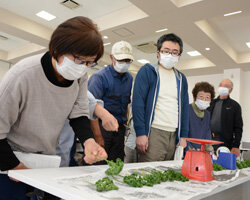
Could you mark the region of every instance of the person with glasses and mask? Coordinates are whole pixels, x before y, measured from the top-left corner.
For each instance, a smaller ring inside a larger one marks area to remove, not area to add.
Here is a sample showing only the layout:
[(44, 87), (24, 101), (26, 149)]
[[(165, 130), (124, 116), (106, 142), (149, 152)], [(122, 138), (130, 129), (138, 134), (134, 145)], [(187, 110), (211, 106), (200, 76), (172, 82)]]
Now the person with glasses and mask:
[(175, 68), (179, 60), (183, 50), (183, 44), (181, 38), (172, 33), (170, 34), (166, 34), (160, 37), (157, 42), (157, 54), (158, 62), (154, 64), (147, 64), (142, 67), (137, 74), (134, 85), (132, 106), (132, 110), (134, 123), (134, 127), (136, 134), (136, 144), (139, 154), (138, 158), (139, 162), (173, 160), (176, 147), (177, 144), (185, 148), (186, 144), (185, 138), (188, 136), (189, 124), (189, 110), (188, 87), (186, 76)]
[[(192, 91), (194, 101), (190, 104), (189, 109), (190, 107), (189, 114), (189, 131), (188, 136), (189, 138), (208, 139), (212, 139), (211, 135), (210, 122), (210, 114), (208, 110), (207, 112), (207, 109), (210, 105), (211, 100), (213, 100), (215, 95), (214, 87), (207, 82), (199, 82), (195, 84), (195, 86)], [(187, 150), (198, 149), (200, 149), (200, 144), (199, 144), (188, 142), (188, 146)], [(206, 150), (211, 151), (213, 151), (213, 147), (210, 145), (206, 145)]]
[(117, 120), (119, 124), (118, 132), (112, 131), (106, 131), (102, 126), (100, 121), (100, 123), (93, 121), (96, 124), (92, 124), (92, 130), (95, 130), (95, 137), (99, 130), (99, 138), (103, 137), (105, 149), (108, 155), (108, 159), (114, 161), (118, 158), (124, 160), (124, 137), (126, 129), (125, 125), (127, 122), (127, 110), (130, 100), (133, 77), (128, 71), (129, 67), (133, 60), (132, 51), (132, 46), (128, 42), (124, 41), (119, 41), (112, 46), (112, 51), (110, 56), (112, 64), (94, 73), (90, 78), (88, 82), (88, 90), (93, 94), (95, 98), (103, 100), (104, 104), (104, 108), (108, 110)]
[[(87, 84), (88, 78), (87, 71), (89, 67), (93, 67), (103, 54), (103, 44), (102, 37), (97, 29), (96, 25), (88, 18), (84, 17), (74, 17), (64, 22), (57, 27), (53, 33), (49, 45), (49, 51), (44, 54), (40, 54), (23, 59), (12, 67), (6, 74), (2, 80), (0, 86), (0, 171), (24, 169), (28, 168), (16, 156), (13, 151), (51, 155), (55, 155), (59, 137), (65, 122), (68, 118), (75, 133), (85, 148), (85, 162), (91, 164), (107, 157), (105, 150), (98, 144), (94, 141), (89, 120), (89, 102), (87, 96)], [(21, 200), (26, 199), (27, 185), (9, 179), (8, 175), (4, 174), (0, 174), (0, 189), (1, 199), (14, 199)]]

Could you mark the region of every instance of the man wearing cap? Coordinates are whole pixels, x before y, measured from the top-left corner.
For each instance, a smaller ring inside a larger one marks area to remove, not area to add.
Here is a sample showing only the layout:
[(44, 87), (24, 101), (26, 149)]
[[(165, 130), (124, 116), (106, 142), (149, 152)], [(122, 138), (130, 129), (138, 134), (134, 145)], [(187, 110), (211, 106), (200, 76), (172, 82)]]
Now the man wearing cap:
[(100, 136), (102, 136), (104, 140), (104, 147), (107, 152), (109, 160), (116, 160), (116, 158), (124, 159), (124, 135), (126, 129), (124, 125), (127, 121), (127, 116), (126, 116), (128, 104), (131, 102), (130, 96), (131, 96), (132, 81), (133, 81), (132, 75), (128, 71), (129, 67), (133, 60), (132, 51), (132, 46), (127, 42), (123, 41), (119, 41), (113, 45), (112, 50), (110, 57), (112, 62), (112, 64), (94, 73), (90, 78), (88, 82), (88, 89), (95, 97), (95, 98), (103, 100), (105, 109), (107, 109), (117, 120), (119, 124), (118, 132), (108, 131), (104, 130), (100, 123), (92, 124), (92, 128), (98, 130), (100, 124)]

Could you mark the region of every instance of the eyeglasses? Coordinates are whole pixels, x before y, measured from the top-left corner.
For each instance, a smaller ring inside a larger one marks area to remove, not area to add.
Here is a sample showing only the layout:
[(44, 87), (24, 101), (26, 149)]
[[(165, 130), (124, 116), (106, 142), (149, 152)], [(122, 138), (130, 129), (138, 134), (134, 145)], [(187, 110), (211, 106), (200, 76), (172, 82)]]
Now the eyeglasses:
[(77, 64), (85, 64), (87, 67), (92, 68), (97, 65), (97, 63), (93, 61), (86, 61), (85, 59), (81, 59), (81, 58), (72, 54), (74, 58), (74, 62)]
[(211, 97), (209, 96), (197, 96), (197, 100), (198, 99), (205, 101), (211, 101)]
[(170, 54), (175, 57), (178, 57), (180, 54), (178, 50), (173, 50), (171, 53), (170, 50), (166, 49), (163, 50), (162, 50), (159, 52), (166, 55), (170, 55)]

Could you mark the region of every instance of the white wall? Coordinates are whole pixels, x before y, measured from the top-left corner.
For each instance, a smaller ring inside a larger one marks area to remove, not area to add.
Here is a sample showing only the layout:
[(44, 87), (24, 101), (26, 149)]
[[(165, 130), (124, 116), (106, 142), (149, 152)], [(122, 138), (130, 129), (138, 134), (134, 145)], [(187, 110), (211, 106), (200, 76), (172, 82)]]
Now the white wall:
[(237, 69), (230, 69), (224, 70), (224, 79), (230, 79), (233, 83), (233, 91), (230, 96), (232, 96), (230, 97), (236, 101), (241, 104), (242, 102), (242, 97), (241, 86), (244, 73), (240, 68), (235, 68)]
[(194, 76), (188, 76), (187, 78), (188, 84), (189, 100), (190, 103), (194, 101), (193, 100), (192, 91), (194, 87), (197, 82), (205, 81), (209, 83), (214, 86), (216, 94), (215, 96), (219, 95), (218, 94), (218, 86), (220, 82), (223, 78), (223, 74), (213, 74), (215, 75), (210, 75)]
[(246, 72), (242, 71), (240, 72), (241, 76), (238, 76), (228, 77), (228, 71), (224, 70), (226, 71), (222, 74), (207, 75), (197, 76), (191, 76), (187, 77), (189, 90), (189, 101), (193, 103), (192, 90), (194, 87), (195, 83), (202, 81), (206, 81), (213, 85), (215, 89), (216, 95), (217, 97), (218, 93), (218, 86), (221, 80), (225, 78), (229, 78), (235, 83), (236, 83), (231, 95), (232, 98), (238, 101), (238, 99), (242, 109), (243, 124), (244, 122), (243, 131), (243, 135), (242, 140), (246, 142), (250, 142), (250, 89), (248, 86), (250, 82), (250, 72)]
[(243, 141), (250, 142), (250, 90), (249, 86), (250, 80), (250, 72), (244, 72), (242, 76), (241, 94), (242, 98), (242, 105), (243, 121), (244, 125), (243, 130)]

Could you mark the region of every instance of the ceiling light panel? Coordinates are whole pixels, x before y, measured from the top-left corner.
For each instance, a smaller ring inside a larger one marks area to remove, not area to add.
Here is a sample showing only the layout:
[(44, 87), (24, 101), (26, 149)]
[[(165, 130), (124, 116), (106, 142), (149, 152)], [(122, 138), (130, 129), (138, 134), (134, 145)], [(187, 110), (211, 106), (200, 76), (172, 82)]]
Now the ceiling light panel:
[(163, 29), (162, 29), (155, 31), (157, 33), (161, 32), (166, 31), (169, 29), (165, 28)]
[(190, 51), (186, 53), (189, 55), (192, 56), (197, 56), (202, 55), (197, 51)]
[(224, 16), (228, 16), (238, 14), (242, 12), (243, 11), (237, 11), (235, 12), (224, 14)]
[(110, 45), (112, 43), (104, 43), (104, 46)]
[(250, 47), (250, 42), (246, 42), (246, 44), (248, 47), (249, 49)]
[(57, 17), (45, 11), (40, 11), (40, 12), (36, 14), (38, 16), (48, 21), (50, 21), (56, 18)]

